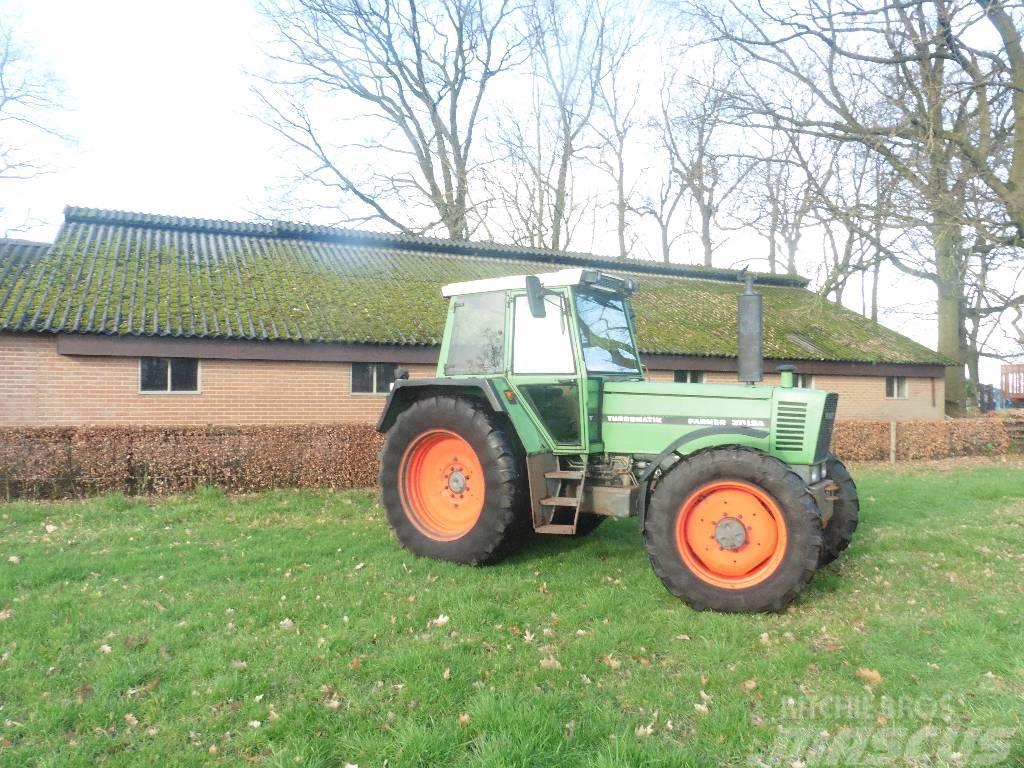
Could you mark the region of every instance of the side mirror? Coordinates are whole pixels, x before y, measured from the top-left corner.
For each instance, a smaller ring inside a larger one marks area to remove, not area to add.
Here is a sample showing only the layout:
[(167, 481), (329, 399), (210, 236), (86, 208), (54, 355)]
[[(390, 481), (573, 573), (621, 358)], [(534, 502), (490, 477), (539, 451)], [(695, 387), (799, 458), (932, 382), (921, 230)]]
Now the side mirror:
[(528, 275), (525, 279), (529, 308), (532, 316), (539, 319), (545, 317), (546, 313), (544, 298), (544, 290), (538, 277), (534, 275)]

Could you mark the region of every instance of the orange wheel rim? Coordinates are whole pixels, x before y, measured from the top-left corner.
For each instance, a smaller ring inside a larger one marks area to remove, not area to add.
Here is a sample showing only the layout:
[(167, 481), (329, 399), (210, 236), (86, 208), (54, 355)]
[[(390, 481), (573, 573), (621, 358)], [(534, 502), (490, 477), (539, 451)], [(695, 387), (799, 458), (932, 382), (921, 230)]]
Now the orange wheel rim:
[(785, 555), (787, 544), (786, 525), (778, 505), (772, 497), (755, 486), (740, 481), (719, 481), (704, 486), (689, 496), (680, 508), (676, 523), (676, 545), (683, 562), (702, 581), (724, 589), (745, 589), (765, 581), (777, 570)]
[(401, 461), (399, 488), (404, 508), (409, 519), (424, 536), (437, 541), (450, 541), (462, 537), (476, 525), (483, 508), (485, 488), (483, 470), (477, 454), (467, 441), (455, 433), (445, 430), (430, 430), (419, 435), (406, 450)]

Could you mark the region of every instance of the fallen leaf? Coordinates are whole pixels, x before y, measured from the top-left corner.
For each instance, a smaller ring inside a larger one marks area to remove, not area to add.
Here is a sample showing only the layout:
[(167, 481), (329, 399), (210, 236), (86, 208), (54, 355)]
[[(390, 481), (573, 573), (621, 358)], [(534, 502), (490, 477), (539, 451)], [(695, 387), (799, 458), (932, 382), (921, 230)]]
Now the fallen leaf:
[(52, 524), (46, 524), (45, 529), (46, 533), (51, 534), (57, 531), (58, 527)]
[(262, 724), (261, 721), (257, 720), (251, 720), (248, 724), (250, 728), (256, 729), (260, 728)]
[(469, 724), (471, 719), (468, 713), (462, 713), (458, 716), (457, 721), (460, 726), (465, 726)]
[(365, 563), (364, 562), (360, 562), (354, 567), (353, 571), (358, 571), (364, 568), (365, 567)]
[(105, 643), (104, 643), (98, 649), (101, 654), (111, 654), (112, 650), (111, 646)]
[(160, 683), (160, 679), (157, 678), (145, 685), (138, 688), (130, 688), (127, 692), (127, 698), (137, 698), (150, 692), (156, 688)]
[(247, 669), (247, 662), (242, 660), (233, 660), (230, 664), (231, 668), (238, 670), (243, 670)]
[(684, 634), (680, 634), (675, 636), (676, 641), (677, 640), (684, 641), (688, 641), (691, 639), (689, 635)]
[(78, 687), (75, 692), (75, 700), (77, 704), (82, 704), (91, 697), (93, 693), (93, 687), (84, 683)]
[(561, 669), (561, 665), (555, 657), (550, 655), (543, 658), (540, 662), (540, 666), (545, 669), (554, 669), (556, 670)]
[(218, 749), (216, 745), (211, 745), (207, 750), (209, 754), (214, 755), (218, 753)]
[(757, 687), (757, 681), (754, 679), (749, 679), (741, 682), (741, 687), (744, 691), (749, 692), (754, 691)]
[(442, 676), (444, 680), (449, 680), (451, 675), (450, 668), (445, 668)]
[(764, 632), (759, 636), (759, 640), (762, 644), (767, 645), (771, 643), (771, 639), (768, 632)]
[(9, 608), (5, 608), (0, 611), (0, 621), (8, 620), (13, 614), (13, 609)]
[(638, 726), (635, 730), (635, 735), (638, 737), (646, 737), (652, 735), (653, 731), (653, 726), (652, 724)]
[(280, 627), (285, 630), (290, 630), (294, 628), (295, 624), (291, 619), (287, 617), (278, 623)]
[(576, 725), (576, 720), (571, 720), (564, 724), (564, 730), (567, 738), (571, 738), (574, 736)]
[(706, 704), (700, 703), (695, 703), (693, 706), (696, 711), (701, 714), (708, 714), (709, 710)]
[(10, 564), (17, 565), (21, 563), (21, 558), (16, 555), (12, 555), (8, 557), (8, 561)]
[(139, 722), (136, 716), (131, 713), (127, 713), (124, 717), (125, 722), (130, 726), (137, 726)]
[(855, 676), (860, 679), (873, 686), (882, 682), (882, 675), (877, 670), (861, 667), (855, 672)]
[(824, 634), (812, 640), (811, 645), (812, 650), (817, 653), (832, 653), (842, 649), (842, 645), (834, 638), (826, 634)]
[(342, 703), (341, 699), (337, 691), (331, 686), (326, 684), (321, 686), (320, 691), (323, 703), (325, 707), (333, 711), (337, 711), (341, 707)]
[(154, 727), (150, 727), (146, 729), (146, 734), (151, 737), (156, 736), (159, 732), (158, 728)]
[(427, 624), (427, 628), (434, 627), (439, 627), (444, 626), (448, 624), (450, 620), (449, 615), (441, 614), (435, 618), (429, 620)]
[(699, 690), (699, 695), (703, 702), (707, 702), (711, 700), (712, 696), (708, 694), (703, 690)]
[(349, 662), (348, 667), (352, 670), (357, 670), (362, 666), (362, 661), (360, 657), (356, 656)]
[(602, 660), (605, 665), (614, 670), (620, 669), (622, 662), (620, 660), (611, 655), (607, 655)]

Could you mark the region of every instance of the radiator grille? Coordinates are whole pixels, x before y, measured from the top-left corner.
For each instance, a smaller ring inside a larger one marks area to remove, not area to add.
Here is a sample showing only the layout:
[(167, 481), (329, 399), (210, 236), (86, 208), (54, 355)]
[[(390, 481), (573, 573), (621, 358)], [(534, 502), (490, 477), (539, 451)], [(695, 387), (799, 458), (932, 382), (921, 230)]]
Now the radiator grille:
[(829, 451), (837, 413), (838, 397), (837, 393), (829, 393), (826, 397), (823, 416), (817, 447), (815, 459), (819, 461), (824, 460)]
[(795, 402), (779, 401), (777, 405), (775, 424), (774, 449), (780, 451), (803, 451), (807, 411), (807, 404), (803, 402)]

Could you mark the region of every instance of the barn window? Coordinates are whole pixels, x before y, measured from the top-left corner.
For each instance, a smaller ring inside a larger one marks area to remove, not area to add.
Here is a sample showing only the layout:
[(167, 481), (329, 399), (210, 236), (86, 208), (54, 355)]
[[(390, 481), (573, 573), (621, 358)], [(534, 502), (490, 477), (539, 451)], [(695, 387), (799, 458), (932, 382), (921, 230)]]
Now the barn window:
[(795, 379), (795, 386), (800, 388), (813, 389), (815, 388), (815, 378), (813, 374), (796, 374)]
[(886, 379), (886, 399), (904, 399), (908, 398), (907, 378), (903, 376), (888, 376)]
[(395, 380), (395, 376), (397, 365), (392, 363), (371, 363), (353, 362), (352, 367), (352, 393), (369, 393), (386, 394), (390, 392), (391, 386)]
[(682, 383), (699, 384), (704, 382), (704, 371), (688, 370), (676, 370), (674, 373), (674, 383)]
[(140, 361), (139, 392), (152, 393), (170, 392), (193, 393), (199, 392), (199, 360), (192, 358), (142, 357)]

